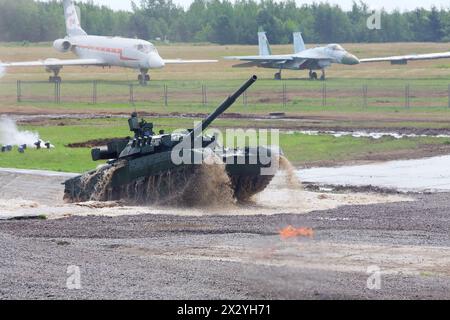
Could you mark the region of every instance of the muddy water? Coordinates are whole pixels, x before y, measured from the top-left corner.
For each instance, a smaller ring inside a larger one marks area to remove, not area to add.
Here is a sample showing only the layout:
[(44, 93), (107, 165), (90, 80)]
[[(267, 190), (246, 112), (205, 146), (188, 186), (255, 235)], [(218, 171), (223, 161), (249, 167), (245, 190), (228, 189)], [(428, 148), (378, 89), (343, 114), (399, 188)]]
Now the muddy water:
[(427, 191), (436, 192), (446, 192), (450, 191), (450, 155), (414, 160), (393, 161), (368, 165), (348, 166), (333, 168), (317, 168), (302, 170), (296, 172), (302, 181), (330, 185), (361, 186), (372, 186), (399, 190), (408, 192), (423, 192)]
[(133, 207), (114, 202), (91, 202), (80, 204), (66, 204), (62, 201), (63, 189), (61, 182), (67, 179), (71, 175), (57, 173), (22, 171), (9, 170), (5, 172), (0, 171), (0, 180), (4, 182), (0, 189), (0, 219), (16, 217), (45, 215), (49, 218), (61, 218), (73, 215), (87, 216), (91, 215), (112, 216), (150, 214), (158, 214), (188, 216), (223, 215), (272, 215), (289, 213), (294, 214), (304, 214), (312, 211), (330, 209), (345, 205), (354, 205), (409, 201), (409, 197), (389, 195), (365, 194), (334, 194), (304, 191), (300, 188), (293, 188), (286, 183), (288, 172), (283, 170), (278, 174), (266, 190), (255, 197), (253, 202), (245, 205), (239, 205), (235, 204), (210, 208), (186, 208), (162, 206)]

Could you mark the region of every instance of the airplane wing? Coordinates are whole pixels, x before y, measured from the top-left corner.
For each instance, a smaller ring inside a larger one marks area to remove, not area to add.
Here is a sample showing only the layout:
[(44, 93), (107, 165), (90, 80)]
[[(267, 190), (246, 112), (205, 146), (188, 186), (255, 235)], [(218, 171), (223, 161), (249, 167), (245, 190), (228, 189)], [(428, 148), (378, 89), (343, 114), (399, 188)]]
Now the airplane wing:
[(305, 50), (304, 52), (301, 52), (294, 55), (294, 58), (301, 60), (331, 60), (330, 56), (322, 53), (320, 52), (313, 52), (309, 50)]
[(173, 59), (165, 59), (163, 60), (165, 64), (187, 64), (204, 63), (215, 63), (219, 61), (217, 60), (191, 60)]
[(383, 62), (388, 61), (392, 63), (390, 64), (407, 64), (408, 61), (424, 60), (428, 60), (441, 59), (450, 58), (450, 52), (445, 52), (441, 53), (421, 54), (415, 55), (411, 55), (397, 56), (377, 58), (361, 59), (360, 62), (363, 63)]
[(45, 67), (52, 67), (73, 66), (84, 66), (97, 65), (99, 66), (106, 65), (104, 62), (98, 59), (74, 59), (70, 60), (50, 59), (35, 61), (23, 62), (18, 62), (4, 63), (0, 62), (0, 66), (5, 67)]
[(224, 57), (224, 59), (229, 60), (237, 60), (255, 62), (262, 62), (260, 63), (269, 62), (286, 61), (290, 61), (294, 60), (294, 56), (284, 55), (269, 55), (263, 56), (265, 55), (261, 56), (232, 56)]
[(330, 60), (330, 57), (324, 54), (319, 53), (315, 52), (310, 52), (304, 51), (306, 52), (302, 52), (292, 55), (278, 55), (256, 56), (234, 56), (224, 57), (225, 59), (230, 60), (237, 60), (262, 63), (267, 62), (285, 62), (297, 60)]

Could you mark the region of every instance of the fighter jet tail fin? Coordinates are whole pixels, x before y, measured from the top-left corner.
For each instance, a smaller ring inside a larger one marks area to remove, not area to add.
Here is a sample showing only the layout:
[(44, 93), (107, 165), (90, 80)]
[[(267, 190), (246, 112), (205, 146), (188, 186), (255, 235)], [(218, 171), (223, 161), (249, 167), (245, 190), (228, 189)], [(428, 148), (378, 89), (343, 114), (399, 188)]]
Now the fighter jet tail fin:
[(87, 33), (82, 29), (80, 24), (79, 13), (76, 6), (74, 4), (72, 0), (64, 0), (64, 10), (66, 25), (67, 35), (70, 36), (74, 36), (87, 35)]
[(295, 32), (294, 34), (293, 32), (294, 46), (294, 53), (298, 53), (304, 51), (306, 48), (301, 32)]
[(272, 52), (270, 48), (270, 44), (269, 43), (265, 32), (258, 32), (259, 53), (260, 56), (272, 55)]

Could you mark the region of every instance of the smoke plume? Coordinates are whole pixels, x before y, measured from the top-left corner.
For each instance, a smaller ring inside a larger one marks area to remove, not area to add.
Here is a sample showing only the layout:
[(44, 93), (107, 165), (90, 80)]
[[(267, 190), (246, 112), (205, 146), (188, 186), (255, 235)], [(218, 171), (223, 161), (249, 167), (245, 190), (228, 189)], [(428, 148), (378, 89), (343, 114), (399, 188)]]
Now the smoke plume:
[(20, 131), (17, 126), (15, 122), (11, 119), (4, 116), (0, 117), (0, 145), (21, 145), (25, 144), (30, 147), (34, 147), (34, 143), (40, 140), (38, 134), (33, 132), (27, 131)]

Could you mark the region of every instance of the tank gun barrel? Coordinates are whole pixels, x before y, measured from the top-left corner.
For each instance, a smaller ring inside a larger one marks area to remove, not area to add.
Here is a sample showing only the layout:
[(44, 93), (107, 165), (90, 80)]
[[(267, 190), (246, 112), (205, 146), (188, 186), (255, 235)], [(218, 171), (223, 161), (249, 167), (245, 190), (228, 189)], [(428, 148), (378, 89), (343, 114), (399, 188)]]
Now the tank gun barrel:
[(235, 103), (235, 102), (244, 92), (248, 90), (250, 86), (254, 84), (257, 80), (257, 76), (253, 75), (250, 79), (239, 88), (234, 94), (230, 96), (211, 114), (198, 125), (194, 129), (190, 134), (191, 137), (194, 137), (195, 134), (199, 135), (210, 126), (212, 122), (216, 120), (219, 116)]

